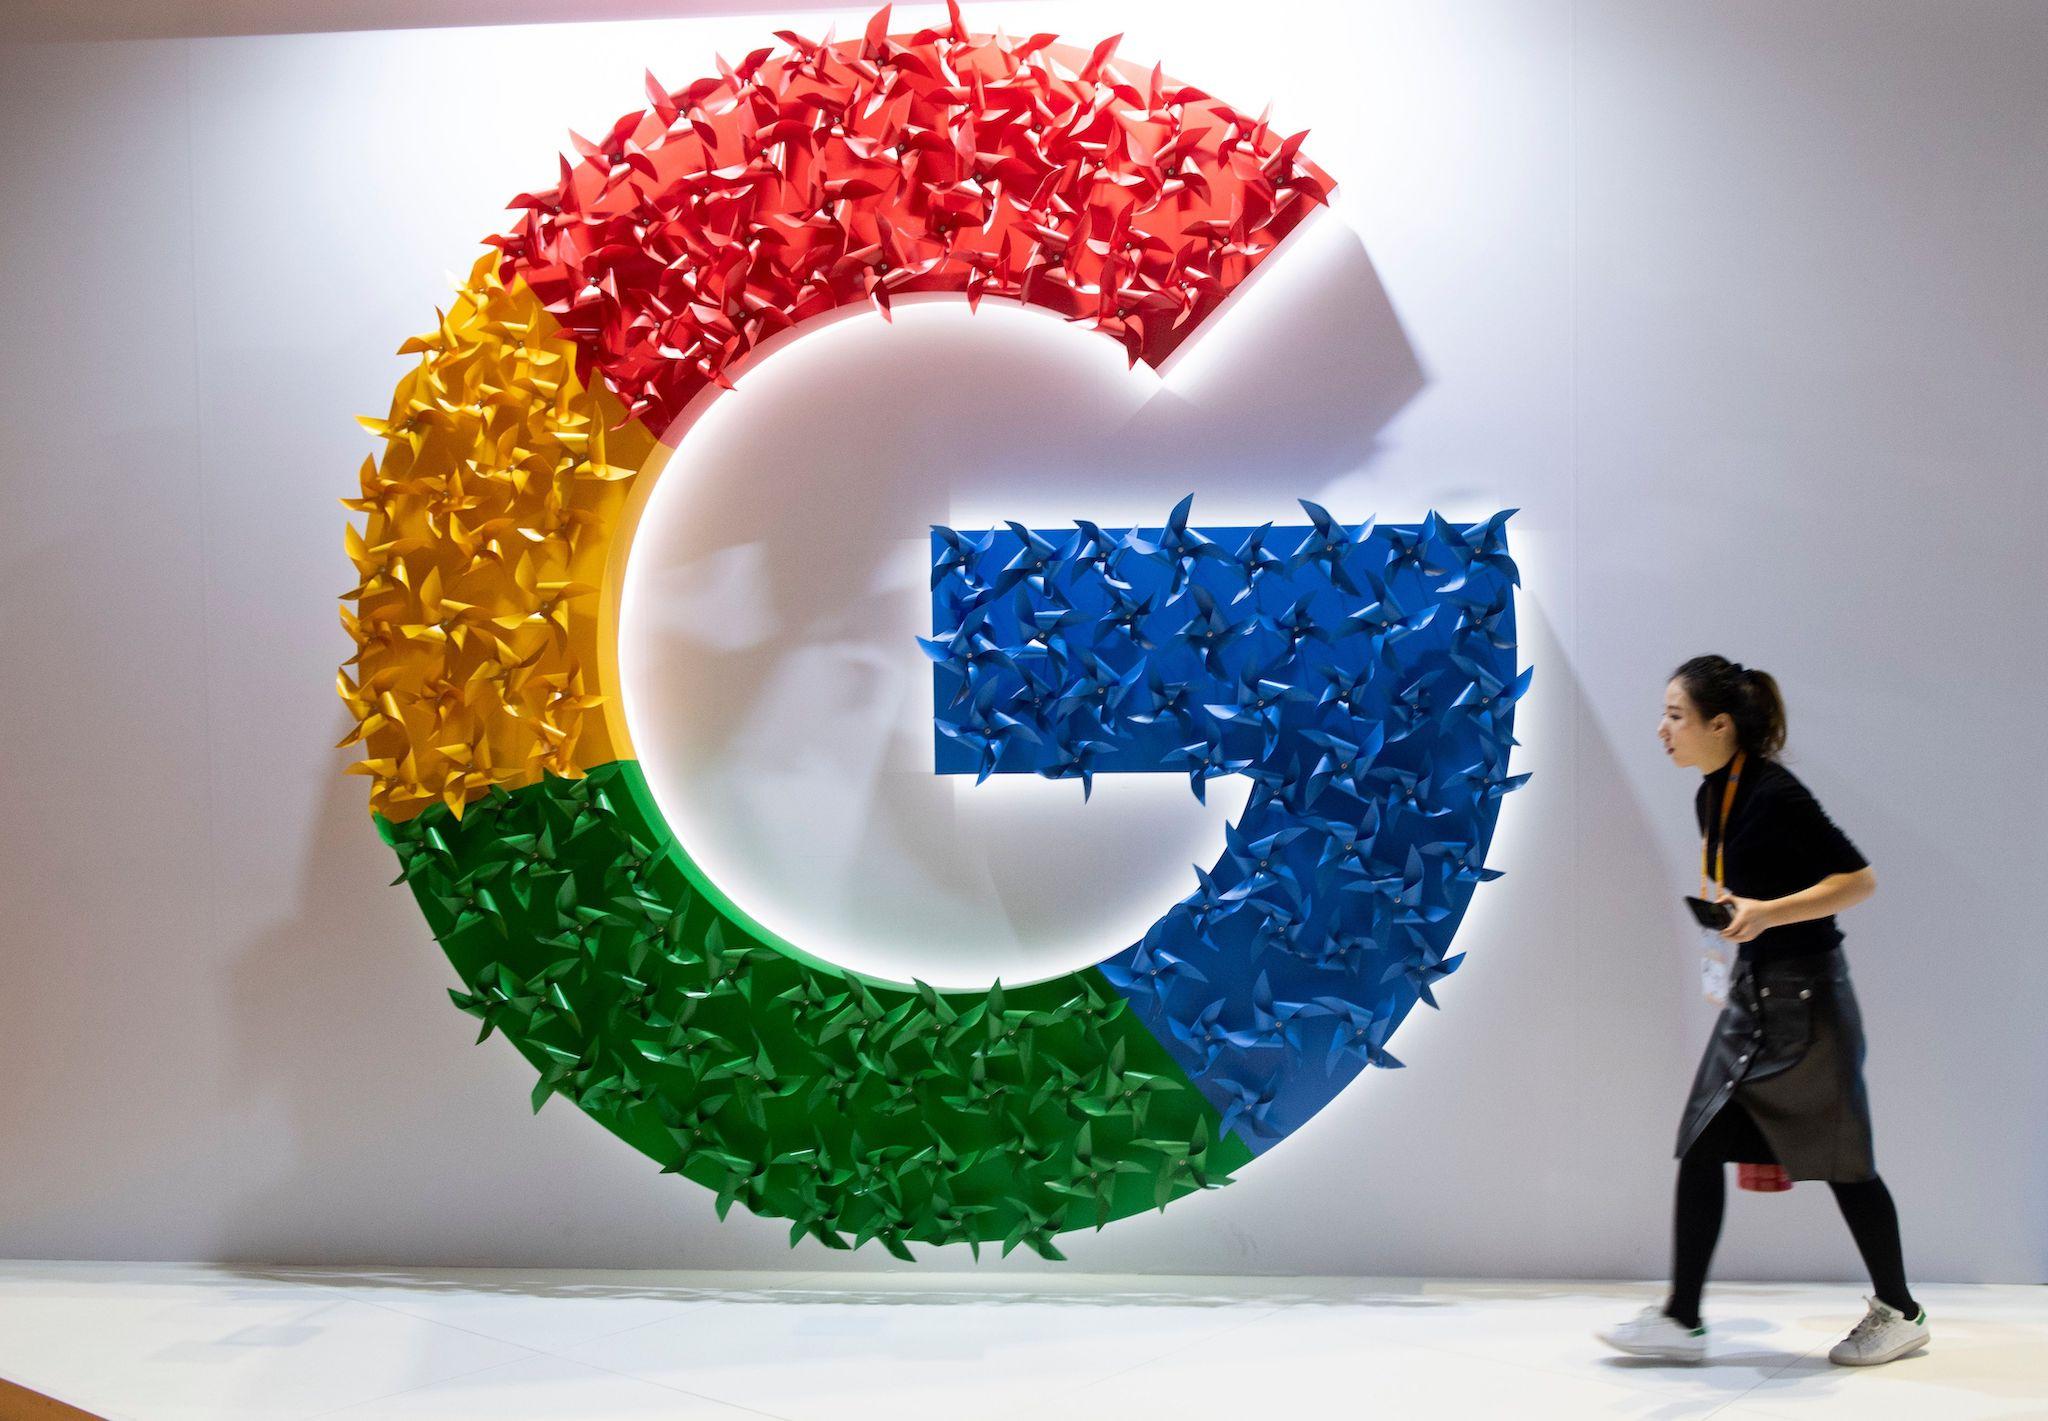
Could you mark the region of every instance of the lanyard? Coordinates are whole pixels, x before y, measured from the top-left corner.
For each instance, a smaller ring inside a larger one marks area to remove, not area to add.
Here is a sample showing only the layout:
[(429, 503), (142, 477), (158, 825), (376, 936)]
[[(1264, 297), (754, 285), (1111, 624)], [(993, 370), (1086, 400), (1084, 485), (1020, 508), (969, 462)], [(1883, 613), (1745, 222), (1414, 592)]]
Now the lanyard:
[(1703, 834), (1701, 865), (1701, 897), (1710, 897), (1709, 882), (1710, 872), (1713, 885), (1725, 888), (1725, 843), (1727, 823), (1746, 758), (1746, 752), (1738, 750), (1733, 759), (1721, 800), (1718, 823), (1713, 842), (1711, 866), (1709, 858), (1709, 839)]

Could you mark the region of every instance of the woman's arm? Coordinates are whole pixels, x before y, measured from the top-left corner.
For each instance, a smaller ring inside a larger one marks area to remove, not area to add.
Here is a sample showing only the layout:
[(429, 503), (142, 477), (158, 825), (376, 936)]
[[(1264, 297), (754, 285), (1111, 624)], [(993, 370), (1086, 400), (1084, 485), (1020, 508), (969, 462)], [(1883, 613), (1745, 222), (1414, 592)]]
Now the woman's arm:
[(1734, 918), (1719, 934), (1726, 940), (1745, 943), (1770, 928), (1826, 917), (1857, 905), (1871, 896), (1877, 884), (1873, 868), (1866, 866), (1851, 872), (1830, 874), (1805, 890), (1773, 900), (1746, 899), (1730, 895), (1724, 899), (1734, 908)]

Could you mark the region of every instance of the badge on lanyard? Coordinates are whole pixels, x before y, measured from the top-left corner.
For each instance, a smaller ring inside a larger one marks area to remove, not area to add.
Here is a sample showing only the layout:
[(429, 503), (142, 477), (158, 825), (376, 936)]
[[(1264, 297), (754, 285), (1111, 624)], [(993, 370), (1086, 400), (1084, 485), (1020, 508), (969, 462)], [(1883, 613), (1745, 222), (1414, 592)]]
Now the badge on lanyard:
[[(1722, 794), (1717, 826), (1711, 841), (1711, 859), (1709, 838), (1703, 834), (1701, 857), (1701, 898), (1716, 900), (1725, 893), (1725, 843), (1728, 820), (1746, 758), (1745, 752), (1737, 750)], [(1732, 961), (1726, 940), (1713, 930), (1703, 929), (1703, 943), (1700, 969), (1702, 994), (1716, 1007), (1725, 1005), (1732, 977)]]

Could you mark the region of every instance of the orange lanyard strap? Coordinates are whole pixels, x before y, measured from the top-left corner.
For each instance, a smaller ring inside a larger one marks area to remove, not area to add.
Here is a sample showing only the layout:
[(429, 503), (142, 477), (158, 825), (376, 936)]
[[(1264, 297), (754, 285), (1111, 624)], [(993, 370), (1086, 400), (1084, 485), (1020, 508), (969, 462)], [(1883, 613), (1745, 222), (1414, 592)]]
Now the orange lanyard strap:
[(1710, 897), (1710, 874), (1712, 885), (1725, 888), (1725, 840), (1728, 820), (1746, 758), (1744, 751), (1738, 751), (1734, 757), (1721, 799), (1718, 823), (1712, 842), (1712, 859), (1710, 867), (1708, 837), (1703, 834), (1701, 865), (1701, 897)]

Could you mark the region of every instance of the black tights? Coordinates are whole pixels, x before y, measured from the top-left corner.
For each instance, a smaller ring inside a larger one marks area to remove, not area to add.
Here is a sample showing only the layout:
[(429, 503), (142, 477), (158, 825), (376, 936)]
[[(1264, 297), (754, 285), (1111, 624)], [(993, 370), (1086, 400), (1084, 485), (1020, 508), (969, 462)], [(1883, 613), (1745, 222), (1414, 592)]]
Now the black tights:
[[(1700, 1327), (1699, 1307), (1709, 1263), (1719, 1235), (1726, 1198), (1725, 1170), (1712, 1124), (1681, 1159), (1675, 1197), (1672, 1291), (1664, 1312), (1686, 1327)], [(1829, 1184), (1871, 1277), (1877, 1298), (1912, 1319), (1920, 1312), (1907, 1286), (1895, 1203), (1881, 1178), (1874, 1176), (1867, 1181)], [(1731, 1104), (1722, 1113), (1741, 1108)]]

